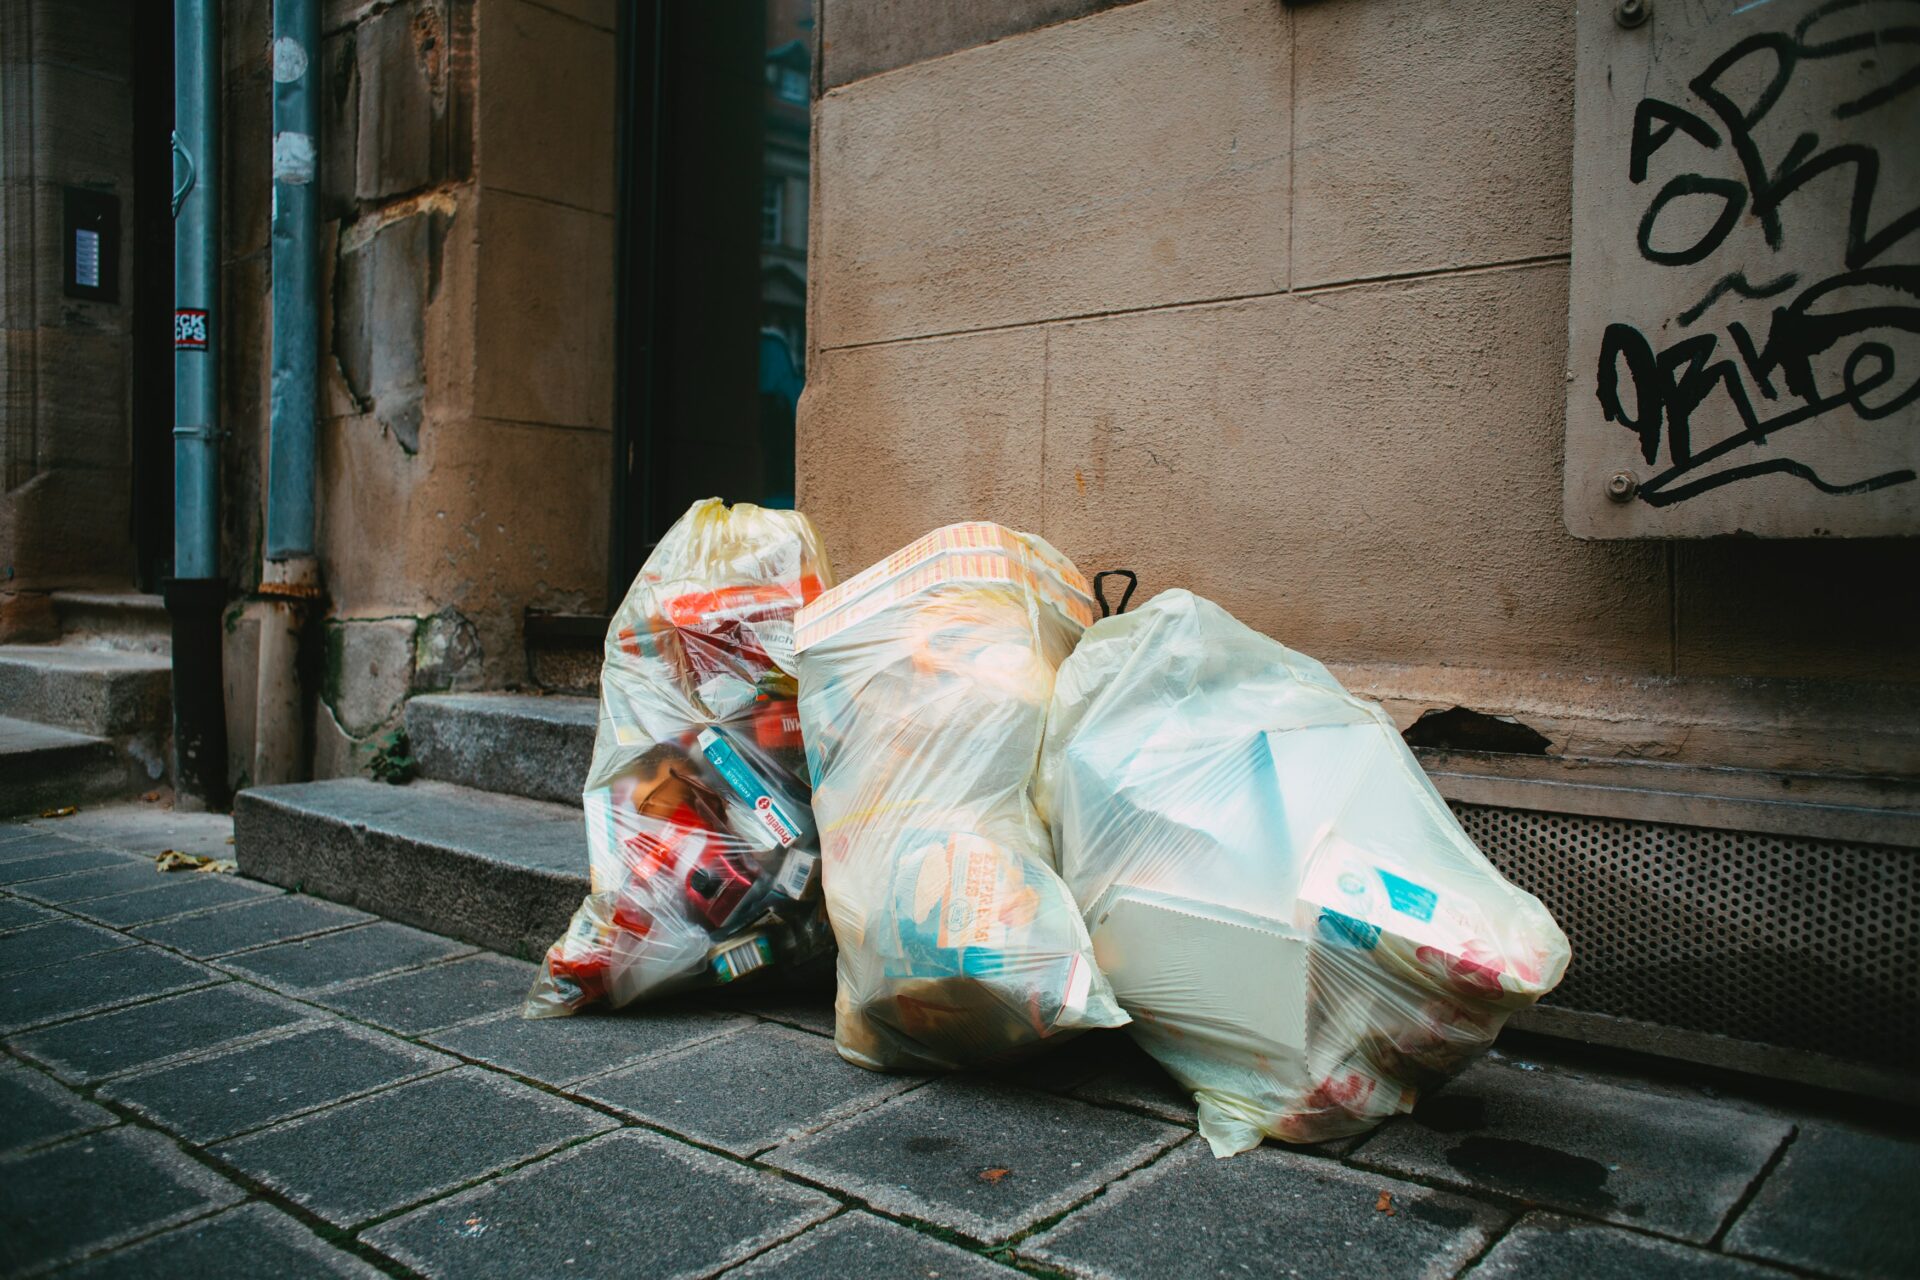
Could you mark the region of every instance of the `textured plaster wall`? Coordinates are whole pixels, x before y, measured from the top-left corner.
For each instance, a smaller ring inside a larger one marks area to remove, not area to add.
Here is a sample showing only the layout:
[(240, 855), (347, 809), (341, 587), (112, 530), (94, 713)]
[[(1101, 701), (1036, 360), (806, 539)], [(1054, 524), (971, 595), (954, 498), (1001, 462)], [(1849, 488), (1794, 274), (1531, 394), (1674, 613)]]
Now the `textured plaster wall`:
[[(312, 640), (319, 688), (313, 739), (316, 775), (356, 772), (398, 723), (406, 695), (434, 689), (508, 686), (525, 680), (522, 611), (594, 609), (604, 589), (610, 474), (614, 36), (612, 0), (538, 4), (523, 0), (332, 0), (323, 8), (321, 197), (326, 224), (319, 485), (320, 562), (330, 605)], [(258, 208), (244, 207), (228, 226), (230, 306), (258, 338), (229, 356), (228, 550), (243, 587), (258, 581), (267, 409), (268, 263), (269, 3), (228, 0), (229, 140)], [(255, 631), (236, 607), (228, 667), (247, 675)], [(232, 707), (236, 768), (250, 750), (251, 708)]]
[[(1632, 679), (1732, 678), (1714, 704), (1759, 724), (1783, 705), (1767, 677), (1890, 683), (1885, 706), (1912, 709), (1920, 639), (1915, 546), (1897, 543), (1595, 543), (1572, 538), (1561, 517), (1573, 72), (1572, 6), (1524, 0), (1394, 3), (1377, 0), (1144, 0), (867, 76), (825, 91), (816, 114), (813, 354), (800, 416), (800, 498), (849, 573), (941, 521), (984, 516), (1045, 534), (1087, 569), (1134, 567), (1146, 593), (1182, 584), (1218, 599), (1251, 624), (1323, 659), (1415, 673), (1435, 706), (1453, 694), (1499, 712), (1504, 682), (1571, 707), (1602, 695), (1614, 716)], [(828, 65), (881, 7), (869, 0), (825, 0), (822, 35)], [(1726, 764), (1677, 727), (1646, 753)], [(1906, 767), (1856, 750), (1846, 767)]]

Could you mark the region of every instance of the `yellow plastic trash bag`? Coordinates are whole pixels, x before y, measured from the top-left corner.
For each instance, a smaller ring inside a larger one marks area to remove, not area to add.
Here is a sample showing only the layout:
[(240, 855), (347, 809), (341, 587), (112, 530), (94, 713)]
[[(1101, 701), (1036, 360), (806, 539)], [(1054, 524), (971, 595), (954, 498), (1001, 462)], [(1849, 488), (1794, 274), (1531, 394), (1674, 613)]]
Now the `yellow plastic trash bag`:
[(1250, 1149), (1265, 1135), (1303, 1144), (1362, 1131), (1412, 1106), (1420, 1093), (1456, 1073), (1491, 1042), (1508, 1014), (1552, 990), (1569, 962), (1568, 942), (1540, 901), (1504, 880), (1465, 835), (1381, 708), (1349, 695), (1321, 665), (1244, 626), (1215, 604), (1176, 589), (1134, 612), (1095, 623), (1060, 670), (1034, 795), (1052, 830), (1064, 877), (1085, 914), (1099, 959), (1141, 1045), (1197, 1096), (1200, 1128), (1218, 1156)]
[(590, 890), (565, 935), (551, 946), (524, 1009), (528, 1017), (561, 1016), (603, 999), (614, 1007), (821, 956), (832, 944), (818, 892), (818, 852), (797, 711), (792, 642), (794, 612), (833, 581), (814, 527), (800, 513), (708, 499), (694, 504), (654, 549), (610, 624), (602, 667), (600, 721), (583, 799), (590, 860)]
[(1056, 669), (1093, 614), (1085, 581), (1068, 560), (1038, 538), (983, 522), (940, 528), (811, 603), (796, 618), (800, 705), (822, 842), (824, 890), (839, 949), (835, 1044), (846, 1059), (874, 1070), (946, 1069), (1012, 1060), (1056, 1036), (1126, 1022), (1096, 967), (1081, 916), (1053, 868), (1048, 834), (1028, 798)]

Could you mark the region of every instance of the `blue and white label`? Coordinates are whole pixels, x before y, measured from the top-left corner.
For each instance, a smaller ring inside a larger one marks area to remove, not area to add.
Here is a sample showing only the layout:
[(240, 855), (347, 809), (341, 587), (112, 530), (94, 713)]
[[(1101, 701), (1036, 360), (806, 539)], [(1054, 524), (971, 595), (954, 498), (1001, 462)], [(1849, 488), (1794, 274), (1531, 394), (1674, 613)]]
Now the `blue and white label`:
[(1422, 921), (1431, 921), (1438, 901), (1437, 894), (1432, 890), (1380, 868), (1378, 873), (1387, 891), (1390, 904), (1396, 911)]
[(783, 808), (763, 782), (726, 739), (711, 727), (699, 734), (698, 743), (709, 762), (741, 800), (751, 808), (756, 818), (783, 848), (795, 845), (801, 838), (801, 827)]

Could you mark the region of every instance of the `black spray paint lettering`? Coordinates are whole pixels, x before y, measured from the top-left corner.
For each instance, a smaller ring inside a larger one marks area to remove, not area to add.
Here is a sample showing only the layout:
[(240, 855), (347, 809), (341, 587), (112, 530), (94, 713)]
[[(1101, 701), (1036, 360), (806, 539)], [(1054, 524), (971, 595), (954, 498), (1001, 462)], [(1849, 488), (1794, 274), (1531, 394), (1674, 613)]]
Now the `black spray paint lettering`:
[[(1888, 214), (1874, 206), (1883, 168), (1878, 148), (1851, 141), (1822, 148), (1817, 133), (1800, 132), (1771, 165), (1754, 136), (1804, 64), (1839, 56), (1886, 55), (1902, 46), (1920, 48), (1920, 20), (1819, 40), (1814, 30), (1824, 19), (1866, 6), (1870, 0), (1832, 0), (1804, 18), (1791, 34), (1767, 31), (1739, 40), (1710, 62), (1687, 86), (1708, 114), (1650, 96), (1636, 107), (1627, 159), (1630, 182), (1644, 183), (1650, 158), (1680, 137), (1706, 152), (1728, 149), (1738, 162), (1740, 179), (1687, 171), (1669, 179), (1652, 196), (1636, 230), (1639, 255), (1659, 267), (1685, 267), (1708, 259), (1749, 214), (1773, 253), (1783, 250), (1782, 205), (1816, 177), (1852, 170), (1843, 269), (1806, 286), (1789, 303), (1774, 307), (1763, 336), (1736, 320), (1717, 332), (1683, 336), (1660, 350), (1633, 324), (1613, 323), (1604, 332), (1594, 388), (1606, 419), (1635, 432), (1645, 462), (1658, 465), (1664, 442), (1668, 466), (1639, 486), (1639, 500), (1661, 507), (1758, 475), (1789, 474), (1828, 494), (1860, 494), (1916, 480), (1906, 467), (1856, 479), (1829, 479), (1801, 460), (1782, 456), (1704, 473), (1704, 468), (1743, 448), (1765, 446), (1770, 435), (1844, 410), (1863, 422), (1886, 418), (1920, 398), (1920, 377), (1898, 371), (1890, 333), (1920, 334), (1920, 263), (1880, 261), (1920, 229), (1920, 206)], [(1676, 319), (1686, 329), (1728, 294), (1754, 300), (1780, 296), (1800, 284), (1800, 272), (1787, 269), (1757, 283), (1736, 269), (1717, 280)], [(1832, 120), (1847, 120), (1897, 101), (1920, 86), (1920, 59), (1913, 66), (1830, 109)], [(1740, 417), (1743, 429), (1702, 449), (1693, 448), (1693, 415), (1716, 394), (1726, 397)], [(1686, 244), (1659, 235), (1673, 207), (1699, 200), (1719, 203), (1708, 225)], [(1822, 388), (1813, 360), (1844, 349), (1837, 386)], [(1761, 70), (1759, 93), (1744, 108), (1723, 85)], [(1920, 0), (1895, 0), (1906, 10)]]

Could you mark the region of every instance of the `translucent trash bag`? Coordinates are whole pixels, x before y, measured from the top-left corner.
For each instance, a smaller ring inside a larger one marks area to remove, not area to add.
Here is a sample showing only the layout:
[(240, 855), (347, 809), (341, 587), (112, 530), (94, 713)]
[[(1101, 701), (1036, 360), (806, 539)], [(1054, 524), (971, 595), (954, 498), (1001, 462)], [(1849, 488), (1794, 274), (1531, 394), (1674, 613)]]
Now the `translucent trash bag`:
[(798, 717), (792, 648), (793, 614), (833, 581), (814, 527), (800, 513), (709, 499), (693, 504), (652, 552), (611, 622), (602, 666), (600, 720), (583, 798), (591, 888), (566, 932), (550, 949), (525, 1005), (528, 1017), (560, 1016), (602, 1000), (614, 1007), (704, 985), (728, 982), (823, 955), (832, 945), (818, 890), (818, 847)]
[(1540, 901), (1504, 880), (1466, 836), (1382, 710), (1347, 693), (1321, 664), (1247, 628), (1215, 604), (1176, 589), (1132, 613), (1097, 622), (1060, 669), (1034, 797), (1051, 826), (1063, 875), (1086, 916), (1095, 950), (1140, 1044), (1198, 1097), (1200, 1127), (1218, 1156), (1250, 1149), (1265, 1135), (1304, 1144), (1362, 1131), (1413, 1105), (1420, 1093), (1456, 1073), (1491, 1042), (1509, 1013), (1538, 999), (1558, 982), (1570, 957), (1566, 939)]
[(1095, 966), (1081, 915), (1052, 867), (1049, 835), (1034, 813), (1028, 793), (1057, 667), (1091, 616), (1091, 598), (1079, 571), (1043, 540), (975, 522), (939, 529), (817, 599), (796, 618), (800, 705), (822, 842), (824, 891), (839, 948), (836, 1045), (847, 1060), (877, 1070), (946, 1069), (1013, 1060), (1055, 1037), (1127, 1021)]

